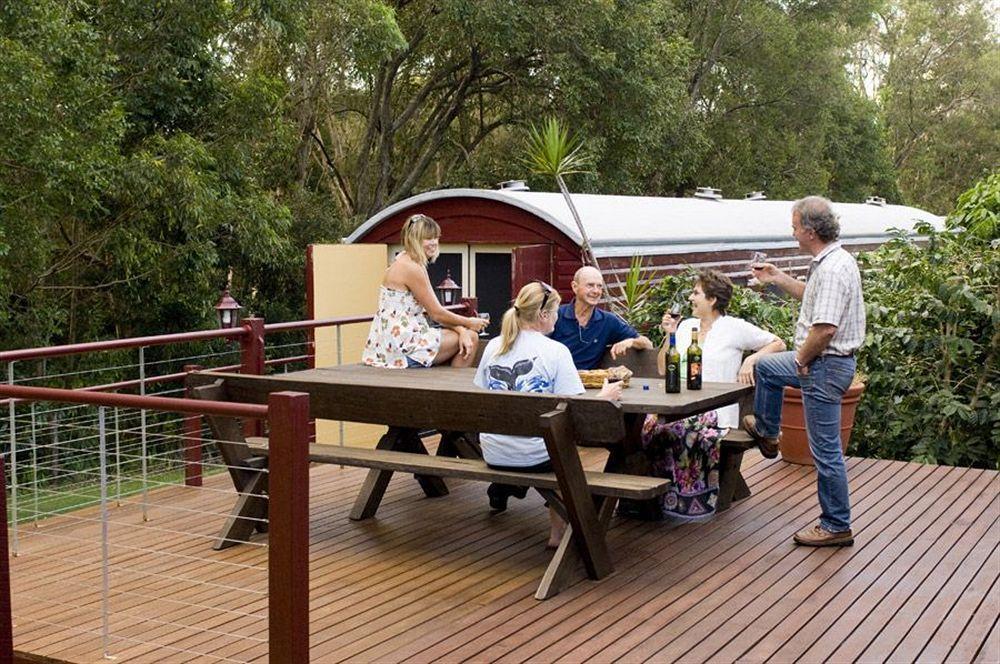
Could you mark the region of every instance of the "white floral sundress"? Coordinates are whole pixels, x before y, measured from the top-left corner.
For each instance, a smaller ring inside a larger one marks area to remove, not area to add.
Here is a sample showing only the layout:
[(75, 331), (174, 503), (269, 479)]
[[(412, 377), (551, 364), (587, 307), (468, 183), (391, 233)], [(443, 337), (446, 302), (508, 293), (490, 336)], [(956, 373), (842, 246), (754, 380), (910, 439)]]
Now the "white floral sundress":
[(362, 359), (363, 363), (370, 366), (393, 368), (406, 368), (414, 363), (426, 367), (431, 366), (440, 349), (441, 330), (430, 326), (424, 307), (418, 303), (412, 292), (399, 290), (381, 286), (378, 311), (371, 324)]

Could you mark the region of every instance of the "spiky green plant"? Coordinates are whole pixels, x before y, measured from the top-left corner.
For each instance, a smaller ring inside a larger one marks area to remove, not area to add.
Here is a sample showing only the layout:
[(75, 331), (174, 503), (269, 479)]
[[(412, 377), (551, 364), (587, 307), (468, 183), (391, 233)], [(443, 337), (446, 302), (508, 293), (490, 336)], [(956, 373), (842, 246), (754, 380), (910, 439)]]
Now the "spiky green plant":
[(543, 121), (540, 128), (533, 125), (529, 127), (525, 163), (533, 173), (553, 177), (556, 181), (573, 217), (581, 236), (581, 253), (583, 263), (597, 267), (597, 262), (593, 255), (590, 240), (564, 180), (564, 176), (575, 173), (586, 173), (589, 156), (584, 149), (583, 139), (573, 134), (554, 117), (550, 117)]
[(652, 280), (642, 280), (642, 272), (646, 263), (640, 255), (633, 255), (624, 285), (619, 283), (620, 297), (612, 301), (613, 308), (620, 316), (632, 324), (640, 318), (651, 292), (653, 285)]

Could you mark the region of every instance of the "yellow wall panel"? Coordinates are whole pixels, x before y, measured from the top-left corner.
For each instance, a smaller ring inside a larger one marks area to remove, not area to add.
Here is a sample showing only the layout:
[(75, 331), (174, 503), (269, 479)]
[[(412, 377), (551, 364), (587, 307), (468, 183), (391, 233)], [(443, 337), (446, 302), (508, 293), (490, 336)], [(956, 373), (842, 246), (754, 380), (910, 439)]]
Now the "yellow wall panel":
[[(382, 244), (312, 245), (313, 318), (319, 319), (374, 314), (377, 308), (378, 292), (387, 264), (387, 246)], [(316, 367), (334, 366), (360, 362), (370, 323), (317, 328), (315, 336)], [(385, 427), (352, 423), (318, 420), (316, 424), (317, 440), (323, 443), (373, 447), (385, 431)], [(338, 353), (338, 334), (340, 342)]]

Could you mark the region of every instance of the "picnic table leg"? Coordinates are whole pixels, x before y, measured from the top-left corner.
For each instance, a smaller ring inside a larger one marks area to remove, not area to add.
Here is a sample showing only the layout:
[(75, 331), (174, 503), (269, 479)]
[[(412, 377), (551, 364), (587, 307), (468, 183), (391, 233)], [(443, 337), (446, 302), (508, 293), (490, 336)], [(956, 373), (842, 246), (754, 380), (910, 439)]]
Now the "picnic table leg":
[(545, 443), (559, 482), (560, 494), (567, 513), (569, 525), (573, 530), (574, 549), (580, 554), (589, 578), (600, 579), (609, 574), (613, 569), (607, 549), (604, 529), (601, 525), (594, 507), (594, 501), (588, 488), (575, 442), (576, 436), (567, 404), (563, 403), (555, 410), (540, 416)]
[(733, 502), (741, 500), (750, 496), (751, 492), (741, 472), (741, 467), (744, 450), (730, 448), (723, 444), (720, 453), (720, 469), (719, 474), (720, 482), (718, 498), (716, 509), (721, 512), (729, 508)]
[[(443, 479), (434, 476), (415, 474), (414, 478), (418, 481), (426, 496), (431, 498), (448, 495), (449, 491)], [(402, 429), (401, 433), (399, 450), (427, 455), (429, 454), (420, 437), (417, 429)]]
[(441, 440), (437, 449), (436, 455), (472, 459), (482, 459), (482, 453), (474, 434), (469, 434), (462, 432), (446, 431), (441, 433)]
[[(609, 453), (604, 472), (649, 476), (653, 473), (642, 446), (642, 431), (646, 415), (639, 413), (625, 413), (626, 436), (621, 444), (608, 447)], [(655, 521), (662, 519), (658, 499), (640, 500), (627, 499), (622, 501), (622, 513), (644, 520)]]
[(263, 472), (242, 471), (245, 480), (237, 487), (238, 498), (213, 546), (213, 550), (221, 550), (244, 542), (248, 542), (255, 529), (265, 532), (266, 527), (262, 530), (258, 527), (265, 524), (268, 517), (268, 505), (265, 497), (267, 482), (267, 473)]
[[(535, 595), (535, 599), (542, 600), (547, 599), (557, 594), (568, 586), (573, 579), (581, 562), (573, 526), (568, 526), (560, 543), (543, 576)], [(613, 497), (600, 497), (597, 514), (599, 522), (605, 534), (613, 514), (617, 499)]]
[[(373, 469), (368, 472), (349, 516), (353, 520), (363, 520), (374, 517), (380, 504), (394, 471)], [(377, 445), (375, 449), (403, 451), (428, 454), (416, 430), (390, 426)], [(448, 495), (448, 488), (440, 478), (420, 475), (414, 475), (428, 497)]]
[[(373, 469), (368, 472), (349, 515), (350, 520), (364, 520), (374, 516), (379, 506), (394, 471)], [(396, 427), (390, 427), (387, 433), (383, 435), (375, 449), (390, 450), (398, 449), (399, 440), (404, 430)]]

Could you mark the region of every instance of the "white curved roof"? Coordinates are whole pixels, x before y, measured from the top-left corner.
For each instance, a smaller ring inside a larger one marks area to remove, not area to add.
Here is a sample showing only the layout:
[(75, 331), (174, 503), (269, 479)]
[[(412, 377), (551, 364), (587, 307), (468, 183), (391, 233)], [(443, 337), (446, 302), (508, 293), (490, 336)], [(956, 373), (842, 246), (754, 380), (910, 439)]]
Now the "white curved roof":
[[(573, 194), (572, 198), (590, 238), (595, 255), (599, 257), (683, 253), (764, 247), (794, 247), (798, 245), (791, 237), (791, 201), (684, 198)], [(394, 204), (369, 219), (344, 240), (353, 243), (383, 219), (398, 211), (422, 202), (444, 198), (471, 197), (501, 201), (523, 209), (550, 223), (576, 242), (581, 242), (580, 234), (563, 196), (559, 193), (471, 189), (447, 189), (422, 193)], [(913, 234), (916, 222), (925, 221), (937, 228), (943, 228), (943, 218), (913, 207), (894, 205), (879, 206), (855, 203), (833, 203), (841, 222), (841, 240), (847, 244), (868, 244), (884, 242), (891, 229), (901, 229)]]

